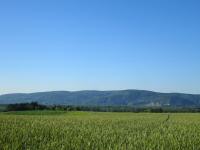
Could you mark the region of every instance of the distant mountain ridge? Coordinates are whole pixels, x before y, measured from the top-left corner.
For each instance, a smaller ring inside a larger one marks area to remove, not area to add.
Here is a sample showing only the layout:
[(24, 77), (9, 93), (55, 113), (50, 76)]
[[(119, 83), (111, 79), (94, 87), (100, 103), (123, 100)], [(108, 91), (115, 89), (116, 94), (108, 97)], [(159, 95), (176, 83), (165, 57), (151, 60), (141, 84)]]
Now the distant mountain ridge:
[(129, 90), (107, 91), (93, 91), (87, 90), (89, 91), (76, 91), (72, 92), (68, 91), (63, 91), (41, 92), (25, 94), (23, 93), (15, 94), (10, 94), (0, 95), (0, 104), (7, 104), (20, 103), (36, 101), (39, 103), (49, 105), (72, 105), (95, 106), (176, 106), (185, 107), (196, 106), (200, 106), (200, 95), (196, 94), (173, 93), (163, 93), (141, 90)]

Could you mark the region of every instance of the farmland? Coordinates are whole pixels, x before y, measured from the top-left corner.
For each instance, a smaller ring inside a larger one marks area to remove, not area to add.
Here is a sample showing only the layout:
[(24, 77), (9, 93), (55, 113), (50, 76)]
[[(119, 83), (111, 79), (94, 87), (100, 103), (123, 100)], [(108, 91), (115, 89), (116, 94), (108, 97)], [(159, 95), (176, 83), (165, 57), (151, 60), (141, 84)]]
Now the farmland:
[(57, 149), (62, 150), (70, 149), (74, 150), (81, 149), (85, 150), (92, 149), (104, 150), (107, 149), (131, 149), (136, 150), (140, 149), (151, 150), (153, 149), (160, 150), (164, 149), (169, 150), (175, 150), (179, 149), (181, 150), (200, 149), (200, 114), (196, 113), (173, 113), (169, 114), (165, 113), (128, 113), (94, 112), (50, 112), (52, 111), (42, 112), (28, 111), (30, 112), (22, 112), (0, 113), (0, 149), (5, 150), (22, 150), (20, 149), (42, 150), (46, 149), (51, 150)]

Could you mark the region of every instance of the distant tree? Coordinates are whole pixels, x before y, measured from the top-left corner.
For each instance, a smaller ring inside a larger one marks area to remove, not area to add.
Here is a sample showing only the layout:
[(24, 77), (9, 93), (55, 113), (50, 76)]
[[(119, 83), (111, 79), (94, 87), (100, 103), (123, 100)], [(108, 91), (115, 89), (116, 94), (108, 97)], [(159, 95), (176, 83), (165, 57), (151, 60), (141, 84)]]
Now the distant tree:
[(32, 102), (30, 103), (25, 103), (11, 104), (8, 105), (6, 110), (9, 111), (17, 111), (32, 110), (40, 110), (47, 109), (47, 106), (38, 104), (37, 102)]

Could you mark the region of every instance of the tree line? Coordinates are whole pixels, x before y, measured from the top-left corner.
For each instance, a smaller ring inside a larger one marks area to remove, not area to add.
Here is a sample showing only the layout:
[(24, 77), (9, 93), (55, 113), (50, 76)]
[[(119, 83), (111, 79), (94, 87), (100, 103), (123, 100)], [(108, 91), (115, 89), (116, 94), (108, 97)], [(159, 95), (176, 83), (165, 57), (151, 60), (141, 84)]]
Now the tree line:
[(80, 106), (62, 105), (46, 105), (40, 104), (36, 102), (32, 102), (30, 103), (25, 103), (11, 104), (7, 105), (5, 112), (6, 111), (18, 111), (37, 110), (51, 110), (70, 111), (87, 111), (106, 112), (137, 112), (135, 113), (144, 112), (160, 113), (175, 112), (173, 113), (180, 112), (200, 112), (200, 107), (159, 107), (141, 107), (123, 106)]

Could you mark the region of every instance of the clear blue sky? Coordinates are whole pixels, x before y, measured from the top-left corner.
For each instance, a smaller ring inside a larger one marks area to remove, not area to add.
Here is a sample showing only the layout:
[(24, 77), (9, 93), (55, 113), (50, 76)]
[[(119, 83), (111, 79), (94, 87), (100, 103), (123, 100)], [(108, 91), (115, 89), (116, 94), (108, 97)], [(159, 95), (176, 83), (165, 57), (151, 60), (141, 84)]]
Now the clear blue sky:
[(28, 0), (2, 0), (0, 3), (0, 94), (18, 92), (29, 92), (59, 90), (105, 90), (138, 89), (151, 90), (163, 92), (177, 92), (200, 93), (200, 0)]

